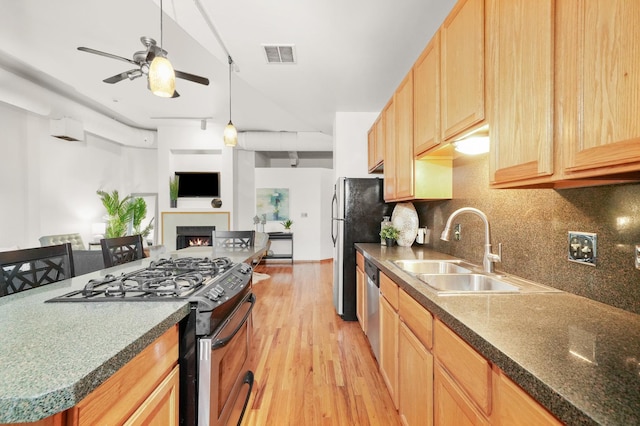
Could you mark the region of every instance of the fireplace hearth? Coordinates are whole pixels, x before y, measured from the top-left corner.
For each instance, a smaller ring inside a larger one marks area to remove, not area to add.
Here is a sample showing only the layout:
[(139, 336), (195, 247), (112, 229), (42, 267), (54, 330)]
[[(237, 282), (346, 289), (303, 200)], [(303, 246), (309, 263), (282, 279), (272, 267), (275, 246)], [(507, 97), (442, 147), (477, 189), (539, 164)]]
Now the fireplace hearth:
[(217, 228), (214, 226), (176, 226), (176, 249), (186, 248), (192, 246), (212, 246), (212, 232)]

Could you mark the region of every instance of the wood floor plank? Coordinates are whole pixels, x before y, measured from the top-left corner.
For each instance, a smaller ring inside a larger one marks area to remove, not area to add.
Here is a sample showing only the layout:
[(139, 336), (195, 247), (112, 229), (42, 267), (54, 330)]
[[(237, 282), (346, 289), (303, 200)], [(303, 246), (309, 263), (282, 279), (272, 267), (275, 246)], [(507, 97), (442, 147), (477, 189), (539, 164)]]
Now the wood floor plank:
[(254, 292), (258, 300), (253, 313), (254, 334), (251, 364), (256, 381), (242, 426), (285, 425), (333, 426), (374, 425), (401, 425), (399, 417), (393, 405), (365, 336), (357, 322), (345, 322), (335, 313), (332, 300), (333, 265), (331, 261), (287, 264), (260, 264), (255, 270), (271, 277), (254, 284)]

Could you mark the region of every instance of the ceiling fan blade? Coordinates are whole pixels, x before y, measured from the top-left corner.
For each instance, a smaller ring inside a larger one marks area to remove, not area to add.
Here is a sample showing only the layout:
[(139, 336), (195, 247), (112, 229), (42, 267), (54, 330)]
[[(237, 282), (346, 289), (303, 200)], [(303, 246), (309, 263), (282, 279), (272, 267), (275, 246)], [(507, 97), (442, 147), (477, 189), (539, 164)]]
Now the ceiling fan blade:
[(133, 69), (115, 75), (102, 81), (106, 83), (113, 84), (128, 78), (129, 80), (133, 80), (143, 75), (142, 71), (139, 69)]
[(175, 77), (187, 80), (204, 85), (209, 85), (209, 81), (207, 78), (188, 73), (183, 72), (181, 71), (175, 70)]
[(130, 59), (126, 58), (116, 55), (104, 52), (90, 48), (84, 47), (78, 47), (77, 49), (84, 52), (91, 53), (110, 58), (119, 60), (130, 63), (135, 65), (139, 65), (136, 62)]
[(114, 75), (114, 76), (104, 79), (103, 82), (111, 84), (114, 84), (128, 78), (128, 72), (122, 72), (122, 73)]

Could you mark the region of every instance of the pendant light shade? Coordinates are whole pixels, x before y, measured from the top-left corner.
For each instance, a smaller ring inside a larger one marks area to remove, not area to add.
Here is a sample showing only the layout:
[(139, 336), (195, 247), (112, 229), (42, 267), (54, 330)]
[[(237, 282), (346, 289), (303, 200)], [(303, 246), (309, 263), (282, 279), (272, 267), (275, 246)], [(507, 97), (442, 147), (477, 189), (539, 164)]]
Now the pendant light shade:
[[(149, 87), (153, 94), (162, 97), (173, 97), (175, 90), (175, 72), (171, 64), (168, 59), (162, 56), (158, 55), (153, 60), (149, 68), (148, 77)], [(163, 52), (163, 9), (162, 0), (160, 0), (160, 51)]]
[(167, 58), (160, 56), (156, 56), (150, 65), (148, 79), (149, 77), (149, 87), (153, 94), (162, 97), (173, 97), (175, 90), (175, 72), (171, 64)]
[(229, 124), (225, 127), (223, 135), (224, 143), (227, 146), (233, 147), (237, 145), (238, 137), (237, 130), (233, 124), (231, 118), (231, 77), (233, 60), (232, 60), (231, 56), (228, 56), (229, 70)]
[(224, 132), (224, 142), (226, 146), (230, 146), (232, 147), (237, 145), (238, 137), (237, 129), (235, 127), (231, 121), (229, 121), (228, 125), (225, 127)]

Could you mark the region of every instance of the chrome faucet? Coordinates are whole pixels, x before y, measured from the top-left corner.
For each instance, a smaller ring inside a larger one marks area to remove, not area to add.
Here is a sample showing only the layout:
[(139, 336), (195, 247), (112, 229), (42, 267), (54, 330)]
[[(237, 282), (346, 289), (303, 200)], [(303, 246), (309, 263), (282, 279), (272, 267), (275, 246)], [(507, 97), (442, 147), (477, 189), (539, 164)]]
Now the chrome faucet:
[(494, 263), (501, 261), (502, 244), (499, 244), (499, 250), (498, 254), (493, 254), (491, 248), (489, 222), (487, 216), (481, 211), (475, 208), (469, 207), (463, 207), (453, 212), (449, 217), (440, 238), (445, 241), (449, 241), (450, 230), (453, 219), (461, 213), (473, 213), (478, 216), (483, 220), (485, 227), (485, 241), (483, 263), (483, 268), (486, 273), (494, 273)]

